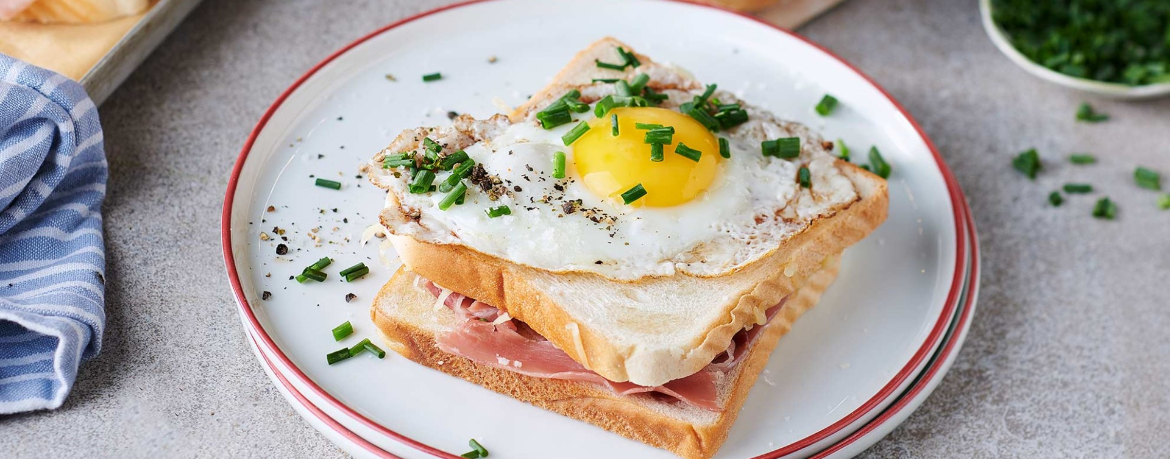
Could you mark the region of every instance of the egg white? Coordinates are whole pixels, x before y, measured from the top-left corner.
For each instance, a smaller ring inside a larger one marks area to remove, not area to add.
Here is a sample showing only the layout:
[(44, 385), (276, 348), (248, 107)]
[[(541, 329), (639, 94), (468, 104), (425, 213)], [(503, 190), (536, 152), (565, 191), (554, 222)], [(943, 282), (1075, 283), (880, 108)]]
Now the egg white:
[[(695, 199), (677, 206), (661, 208), (626, 206), (620, 200), (600, 198), (585, 187), (573, 164), (573, 147), (564, 145), (561, 137), (579, 122), (592, 120), (592, 111), (578, 115), (575, 122), (545, 131), (535, 120), (511, 124), (491, 137), (464, 148), (466, 153), (489, 173), (500, 178), (508, 192), (494, 201), (470, 183), (464, 203), (442, 211), (437, 208), (445, 193), (411, 194), (406, 191), (407, 177), (387, 183), (401, 206), (421, 211), (419, 220), (390, 230), (438, 242), (460, 244), (516, 263), (547, 270), (594, 272), (617, 280), (682, 273), (704, 276), (725, 274), (770, 252), (817, 217), (828, 215), (857, 198), (852, 182), (835, 166), (833, 157), (820, 147), (820, 139), (799, 125), (775, 121), (765, 112), (749, 108), (752, 120), (734, 129), (717, 134), (729, 138), (732, 157), (719, 160), (715, 182)], [(804, 147), (801, 157), (792, 161), (762, 156), (760, 140), (800, 135)], [(567, 155), (566, 179), (552, 178), (552, 157), (559, 150)], [(801, 165), (810, 167), (813, 189), (801, 189), (795, 177)], [(489, 219), (485, 210), (502, 205), (508, 205), (512, 214)], [(580, 209), (566, 213), (565, 201), (581, 199)], [(440, 173), (435, 184), (448, 175)]]

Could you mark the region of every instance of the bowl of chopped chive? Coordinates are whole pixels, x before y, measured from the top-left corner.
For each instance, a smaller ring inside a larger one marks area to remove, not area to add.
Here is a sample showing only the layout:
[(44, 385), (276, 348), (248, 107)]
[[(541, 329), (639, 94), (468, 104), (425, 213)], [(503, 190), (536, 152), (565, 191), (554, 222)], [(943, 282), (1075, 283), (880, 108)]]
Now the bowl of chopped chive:
[(1170, 0), (1057, 0), (1047, 1), (1021, 0), (979, 0), (982, 23), (993, 44), (1011, 60), (1028, 72), (1045, 80), (1084, 92), (1116, 99), (1146, 99), (1170, 95)]

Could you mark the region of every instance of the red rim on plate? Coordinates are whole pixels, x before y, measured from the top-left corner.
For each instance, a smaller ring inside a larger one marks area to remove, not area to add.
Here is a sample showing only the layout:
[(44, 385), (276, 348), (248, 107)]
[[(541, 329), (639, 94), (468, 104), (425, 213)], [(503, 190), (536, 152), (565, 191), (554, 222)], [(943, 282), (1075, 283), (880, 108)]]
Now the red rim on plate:
[[(913, 386), (881, 414), (857, 431), (824, 450), (813, 456), (809, 459), (825, 459), (840, 450), (854, 443), (864, 437), (899, 413), (908, 406), (919, 393), (926, 389), (930, 380), (935, 378), (943, 365), (937, 364), (926, 369), (917, 385)], [(957, 320), (955, 326), (956, 334), (961, 333), (972, 315), (974, 302), (974, 292), (977, 291), (980, 272), (979, 259), (979, 242), (976, 236), (976, 228), (968, 206), (965, 205), (967, 225), (971, 234), (972, 252), (977, 255), (972, 258), (971, 273), (967, 296), (963, 312)], [(959, 340), (951, 339), (944, 346), (938, 355), (938, 362), (944, 361), (959, 345)]]
[[(774, 459), (799, 451), (826, 439), (869, 414), (892, 395), (903, 383), (916, 374), (915, 370), (931, 355), (953, 317), (962, 288), (963, 268), (967, 265), (966, 234), (964, 220), (962, 191), (952, 173), (920, 126), (899, 103), (869, 77), (855, 67), (823, 47), (792, 32), (747, 15), (722, 8), (683, 0), (670, 1), (708, 8), (752, 20), (805, 43), (833, 58), (851, 70), (883, 95), (913, 127), (930, 151), (947, 186), (955, 219), (956, 245), (956, 266), (943, 310), (924, 343), (905, 366), (876, 394), (851, 413), (829, 426), (803, 439), (760, 456), (759, 459)], [(259, 134), (286, 99), (319, 70), (353, 48), (386, 31), (410, 22), (448, 10), (491, 1), (487, 0), (472, 0), (442, 7), (402, 19), (370, 33), (341, 48), (311, 68), (280, 95), (263, 115), (250, 134), (237, 159), (227, 186), (221, 220), (221, 240), (229, 281), (241, 313), (260, 343), (285, 366), (292, 370), (292, 377), (332, 405), (369, 428), (428, 454), (447, 459), (460, 458), (405, 436), (372, 420), (342, 403), (319, 386), (294, 364), (275, 343), (258, 321), (243, 291), (232, 250), (231, 216), (236, 188), (245, 162)]]

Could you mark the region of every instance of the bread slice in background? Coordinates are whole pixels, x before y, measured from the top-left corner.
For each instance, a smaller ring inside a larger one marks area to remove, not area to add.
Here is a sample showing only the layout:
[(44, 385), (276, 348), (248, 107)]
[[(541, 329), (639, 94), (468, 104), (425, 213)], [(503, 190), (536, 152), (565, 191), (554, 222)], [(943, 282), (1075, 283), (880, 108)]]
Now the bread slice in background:
[(30, 2), (19, 11), (0, 11), (0, 20), (43, 23), (48, 24), (60, 23), (77, 24), (86, 24), (104, 22), (141, 13), (150, 7), (152, 0), (35, 0)]
[(838, 272), (838, 257), (826, 258), (768, 323), (740, 362), (717, 385), (723, 412), (714, 412), (662, 400), (646, 394), (624, 396), (615, 394), (606, 387), (587, 382), (538, 378), (475, 363), (468, 359), (443, 352), (436, 346), (435, 335), (450, 330), (457, 325), (456, 315), (447, 308), (434, 309), (435, 295), (416, 285), (414, 273), (401, 269), (380, 290), (371, 308), (371, 316), (381, 335), (391, 349), (413, 361), (551, 411), (598, 426), (628, 438), (670, 451), (687, 459), (703, 459), (711, 457), (723, 443), (749, 392), (780, 338), (791, 329), (793, 322), (816, 303)]
[[(796, 290), (820, 268), (821, 261), (864, 238), (886, 219), (888, 203), (886, 181), (847, 162), (836, 159), (835, 165), (852, 183), (859, 198), (831, 215), (814, 220), (771, 252), (729, 274), (709, 278), (682, 274), (665, 277), (646, 277), (631, 281), (618, 281), (590, 272), (552, 272), (528, 267), (457, 244), (445, 244), (392, 233), (390, 238), (407, 268), (447, 288), (491, 304), (526, 323), (581, 364), (612, 381), (654, 386), (698, 372), (725, 349), (738, 331), (761, 320), (765, 310)], [(593, 60), (613, 61), (620, 46), (634, 53), (632, 48), (612, 38), (601, 39), (577, 54), (549, 84), (508, 117), (514, 122), (523, 121), (570, 89), (580, 89), (584, 97), (597, 91), (592, 79), (632, 78), (635, 69), (615, 70), (598, 68)], [(642, 64), (636, 72), (650, 74), (649, 86), (655, 90), (672, 89), (695, 90), (703, 86), (685, 71), (635, 52)], [(391, 230), (404, 223), (408, 210), (401, 207), (393, 193), (388, 193), (387, 204), (380, 219)], [(415, 129), (401, 135), (387, 151), (407, 151), (402, 139), (422, 140)], [(381, 156), (375, 156), (369, 178), (375, 183)], [(821, 140), (802, 126), (795, 126), (812, 139)]]

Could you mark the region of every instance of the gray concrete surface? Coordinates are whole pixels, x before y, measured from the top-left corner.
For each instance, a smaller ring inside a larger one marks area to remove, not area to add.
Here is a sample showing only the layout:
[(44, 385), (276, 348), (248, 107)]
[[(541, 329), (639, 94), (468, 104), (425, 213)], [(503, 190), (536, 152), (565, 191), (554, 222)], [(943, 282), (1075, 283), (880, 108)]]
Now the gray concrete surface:
[[(869, 458), (1170, 457), (1170, 288), (1170, 212), (1155, 209), (1155, 194), (1133, 186), (1132, 171), (1140, 163), (1170, 173), (1170, 100), (1134, 104), (1097, 100), (1046, 84), (1024, 73), (996, 51), (984, 35), (972, 0), (852, 0), (800, 30), (873, 76), (917, 118), (955, 172), (972, 205), (979, 228), (985, 269), (979, 311), (964, 349), (938, 390), (908, 421), (863, 456)], [(302, 421), (276, 392), (249, 351), (223, 274), (219, 240), (219, 212), (229, 170), (252, 125), (275, 97), (300, 74), (336, 48), (381, 25), (443, 2), (207, 0), (125, 83), (101, 109), (112, 173), (105, 215), (108, 246), (108, 329), (103, 354), (83, 364), (74, 390), (62, 409), (0, 418), (0, 457), (199, 457), (340, 457), (344, 454)], [(1116, 222), (1090, 219), (1091, 197), (1075, 197), (1059, 210), (1046, 206), (1046, 194), (1066, 181), (1090, 181), (1121, 206)], [(1009, 165), (1012, 153), (1035, 146), (1048, 166), (1035, 183), (1022, 178)], [(1073, 122), (1073, 112), (1084, 99), (1114, 118), (1097, 126)], [(1072, 167), (1060, 159), (1073, 151), (1095, 152), (1102, 162), (1092, 167)]]

